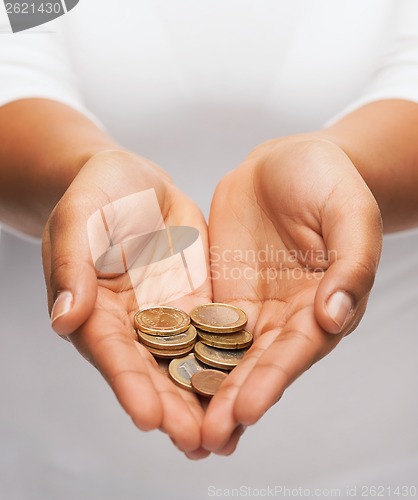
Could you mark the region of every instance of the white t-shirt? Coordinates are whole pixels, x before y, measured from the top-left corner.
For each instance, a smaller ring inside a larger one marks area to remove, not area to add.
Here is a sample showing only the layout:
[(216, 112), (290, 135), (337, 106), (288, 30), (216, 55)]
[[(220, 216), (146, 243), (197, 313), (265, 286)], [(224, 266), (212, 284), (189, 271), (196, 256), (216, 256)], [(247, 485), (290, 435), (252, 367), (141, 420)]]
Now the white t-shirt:
[[(386, 238), (382, 261), (368, 311), (358, 331), (342, 343), (334, 353), (310, 370), (288, 390), (285, 397), (253, 428), (248, 430), (235, 455), (227, 459), (213, 457), (197, 464), (182, 458), (164, 435), (139, 433), (119, 408), (102, 380), (67, 344), (45, 333), (49, 328), (40, 269), (39, 249), (5, 234), (0, 242), (1, 310), (0, 360), (2, 415), (0, 422), (0, 495), (5, 498), (201, 499), (221, 494), (213, 488), (311, 488), (311, 496), (348, 498), (347, 488), (356, 486), (358, 496), (369, 491), (360, 487), (381, 486), (383, 499), (397, 496), (389, 487), (418, 485), (418, 364), (417, 306), (418, 234), (411, 233)], [(63, 101), (96, 118), (122, 144), (156, 162), (171, 173), (178, 185), (207, 212), (215, 185), (224, 173), (237, 166), (254, 146), (273, 137), (315, 129), (342, 113), (376, 99), (395, 97), (418, 101), (418, 2), (411, 0), (316, 0), (206, 1), (86, 0), (61, 19), (27, 33), (8, 34), (5, 13), (0, 36), (0, 104), (24, 97), (45, 97)], [(306, 492), (281, 493), (276, 489), (276, 498), (307, 498)], [(334, 495), (314, 488), (336, 488)]]

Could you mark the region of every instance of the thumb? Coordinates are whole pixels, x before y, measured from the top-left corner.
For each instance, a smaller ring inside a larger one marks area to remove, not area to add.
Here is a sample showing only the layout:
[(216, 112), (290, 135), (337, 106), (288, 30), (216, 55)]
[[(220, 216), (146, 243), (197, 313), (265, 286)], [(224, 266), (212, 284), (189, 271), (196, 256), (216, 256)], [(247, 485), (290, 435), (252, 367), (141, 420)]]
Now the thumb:
[(343, 332), (347, 334), (356, 327), (365, 311), (369, 293), (373, 285), (381, 252), (382, 240), (382, 223), (379, 209), (372, 195), (365, 184), (357, 192), (357, 196), (342, 202), (341, 197), (335, 202), (330, 199), (324, 213), (323, 236), (330, 258), (330, 265), (320, 283), (315, 298), (315, 312), (316, 318), (321, 327), (326, 331), (334, 334)]
[(48, 301), (52, 328), (60, 335), (65, 336), (72, 333), (86, 321), (93, 311), (97, 296), (97, 274), (91, 256), (87, 233), (87, 224), (75, 216), (73, 211), (58, 205), (52, 215), (45, 229), (42, 248), (44, 272), (48, 295)]

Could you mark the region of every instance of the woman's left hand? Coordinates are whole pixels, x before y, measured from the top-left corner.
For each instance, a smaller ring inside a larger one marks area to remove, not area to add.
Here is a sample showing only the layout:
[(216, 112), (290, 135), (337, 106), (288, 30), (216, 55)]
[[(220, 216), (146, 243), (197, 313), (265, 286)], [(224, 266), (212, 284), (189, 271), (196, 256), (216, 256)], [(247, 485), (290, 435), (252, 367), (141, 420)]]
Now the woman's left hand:
[(241, 166), (227, 175), (219, 184), (212, 203), (209, 227), (213, 296), (213, 301), (231, 303), (242, 308), (249, 316), (248, 329), (254, 333), (255, 341), (242, 362), (234, 369), (210, 403), (203, 422), (203, 447), (223, 455), (233, 453), (237, 440), (230, 441), (231, 436), (242, 432), (242, 427), (254, 423), (273, 405), (278, 401), (287, 387), (314, 363), (334, 349), (341, 339), (356, 327), (364, 313), (379, 261), (382, 239), (382, 228), (380, 212), (373, 195), (347, 155), (334, 143), (313, 136), (305, 135), (270, 141), (258, 147)]

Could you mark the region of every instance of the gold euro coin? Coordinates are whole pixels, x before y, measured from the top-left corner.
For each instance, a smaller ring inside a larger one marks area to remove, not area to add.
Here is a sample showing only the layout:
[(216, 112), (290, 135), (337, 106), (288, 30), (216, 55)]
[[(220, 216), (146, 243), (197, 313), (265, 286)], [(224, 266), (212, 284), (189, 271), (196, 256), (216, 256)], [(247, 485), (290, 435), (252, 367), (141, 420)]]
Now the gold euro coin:
[(249, 332), (245, 330), (241, 330), (233, 333), (229, 333), (224, 335), (216, 333), (210, 333), (198, 330), (198, 337), (200, 341), (209, 346), (215, 347), (221, 349), (240, 349), (248, 347), (252, 344), (253, 340), (253, 335)]
[(198, 306), (192, 309), (190, 316), (192, 323), (198, 328), (205, 331), (215, 333), (226, 333), (239, 331), (247, 324), (247, 316), (242, 310), (234, 306), (228, 304), (214, 303), (207, 304)]
[(151, 335), (162, 336), (169, 336), (181, 333), (188, 329), (190, 324), (190, 317), (183, 311), (176, 308), (165, 306), (157, 306), (144, 309), (136, 313), (134, 320), (135, 328), (140, 331)]
[(158, 335), (152, 335), (145, 333), (141, 331), (138, 331), (138, 336), (141, 343), (148, 347), (152, 347), (156, 349), (165, 350), (169, 350), (185, 348), (191, 346), (195, 341), (197, 334), (195, 327), (191, 324), (187, 330), (178, 334), (172, 335), (166, 335), (162, 336)]
[(191, 379), (193, 375), (200, 371), (205, 370), (206, 366), (198, 360), (196, 359), (195, 355), (193, 353), (189, 354), (189, 355), (175, 359), (170, 362), (168, 370), (171, 378), (177, 385), (192, 392)]
[(188, 354), (192, 351), (194, 347), (193, 344), (185, 348), (168, 350), (156, 349), (157, 348), (147, 346), (147, 349), (153, 356), (161, 358), (179, 358), (184, 356)]
[(212, 397), (216, 393), (220, 386), (227, 376), (227, 374), (218, 370), (209, 369), (200, 371), (194, 374), (191, 379), (191, 385), (195, 392), (203, 396)]
[(229, 349), (219, 349), (206, 345), (199, 341), (194, 345), (194, 353), (197, 359), (204, 363), (213, 367), (231, 371), (242, 359), (248, 349), (237, 349), (233, 350)]

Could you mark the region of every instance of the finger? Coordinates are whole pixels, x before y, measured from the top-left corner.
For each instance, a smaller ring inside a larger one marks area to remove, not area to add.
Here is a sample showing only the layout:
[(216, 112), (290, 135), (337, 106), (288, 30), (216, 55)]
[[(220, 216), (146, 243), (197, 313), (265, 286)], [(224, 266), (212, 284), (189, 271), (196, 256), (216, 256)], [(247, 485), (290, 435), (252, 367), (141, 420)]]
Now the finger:
[(234, 413), (235, 401), (241, 388), (252, 371), (258, 360), (277, 336), (277, 332), (268, 332), (260, 337), (253, 345), (238, 366), (234, 368), (222, 384), (210, 403), (205, 416), (202, 427), (202, 445), (205, 449), (216, 452), (224, 448), (230, 440), (232, 435), (239, 424)]
[(203, 410), (196, 395), (182, 389), (174, 385), (164, 372), (160, 368), (156, 371), (158, 365), (155, 360), (142, 345), (136, 342), (135, 344), (143, 359), (156, 391), (160, 397), (163, 410), (163, 417), (160, 429), (164, 432), (168, 434), (178, 449), (182, 451), (189, 452), (199, 449), (201, 442), (201, 423), (203, 419)]
[(239, 425), (234, 431), (227, 444), (222, 448), (216, 452), (217, 455), (221, 455), (225, 457), (232, 455), (237, 448), (239, 442), (242, 436), (247, 428), (245, 425)]
[(287, 387), (299, 376), (316, 362), (331, 351), (341, 339), (343, 335), (329, 336), (316, 322), (314, 315), (313, 306), (309, 306), (295, 313), (281, 332), (277, 334), (275, 340), (258, 358), (250, 373), (241, 387), (236, 399), (234, 410), (234, 416), (236, 421), (244, 425), (254, 424), (270, 407), (278, 401)]
[(61, 335), (67, 335), (73, 332), (85, 322), (93, 310), (97, 294), (97, 285), (96, 272), (92, 260), (88, 242), (86, 221), (81, 218), (74, 218), (74, 213), (69, 205), (63, 204), (57, 207), (46, 229), (43, 244), (43, 257), (45, 277), (47, 286), (49, 307), (51, 314), (51, 323), (54, 330)]
[(232, 434), (227, 444), (215, 453), (218, 455), (223, 456), (230, 456), (236, 449), (238, 444), (241, 437), (244, 433), (246, 429), (246, 426), (240, 425), (239, 424)]
[[(235, 429), (227, 442), (223, 447), (216, 451), (216, 454), (220, 456), (229, 456), (234, 453), (241, 437), (244, 433), (247, 427), (240, 425), (238, 425)], [(187, 457), (193, 460), (198, 460), (206, 457), (211, 453), (202, 447), (194, 452), (186, 453)]]
[(206, 458), (212, 453), (202, 447), (200, 447), (196, 450), (194, 450), (186, 453), (187, 458), (191, 459), (192, 460), (200, 460), (204, 458)]
[[(195, 411), (196, 419), (197, 417), (201, 429), (205, 413), (207, 409), (209, 403), (209, 399), (205, 397), (198, 396), (187, 391), (181, 391), (183, 397), (187, 400), (192, 399), (190, 407), (191, 407), (192, 411)], [(186, 453), (187, 457), (192, 460), (200, 460), (209, 456), (211, 452), (207, 450), (200, 445), (197, 449)]]
[[(178, 387), (177, 388), (180, 395), (184, 400), (189, 407), (190, 411), (194, 416), (200, 427), (207, 407), (207, 398), (200, 397), (196, 394)], [(169, 360), (161, 359), (156, 359), (160, 371), (164, 376), (166, 378), (170, 378), (169, 371)], [(139, 347), (140, 344), (136, 344), (142, 353), (143, 347)]]
[[(159, 372), (155, 372), (155, 367), (149, 359), (148, 364), (148, 373), (160, 398), (163, 410), (163, 415), (160, 428), (170, 436), (180, 450), (187, 452), (191, 452), (199, 448), (201, 443), (201, 439), (200, 424), (202, 419), (202, 415), (198, 418), (198, 412), (196, 406), (199, 404), (196, 397), (193, 401), (193, 396), (187, 400), (181, 393), (185, 391), (175, 386), (169, 379)], [(144, 353), (149, 356), (148, 352)]]
[[(191, 451), (185, 452), (186, 457), (190, 459), (191, 460), (202, 460), (202, 459), (207, 457), (210, 455), (210, 451), (205, 450), (205, 449), (200, 446), (200, 447), (195, 450)], [(171, 440), (175, 447), (182, 451), (177, 444), (177, 443), (174, 439), (170, 437)]]
[(94, 312), (86, 323), (71, 336), (71, 341), (83, 356), (93, 364), (101, 373), (113, 390), (121, 405), (132, 419), (137, 427), (145, 431), (160, 428), (163, 420), (163, 408), (161, 400), (135, 342), (123, 329), (127, 328), (114, 316), (104, 310)]
[(323, 216), (323, 236), (330, 256), (330, 266), (325, 273), (319, 285), (315, 299), (315, 312), (318, 323), (329, 333), (350, 332), (359, 322), (364, 311), (368, 296), (373, 284), (381, 252), (382, 232), (382, 224), (379, 211), (370, 191), (369, 193), (361, 178), (356, 191), (349, 191), (359, 193), (357, 198), (344, 199), (338, 189), (326, 207)]

